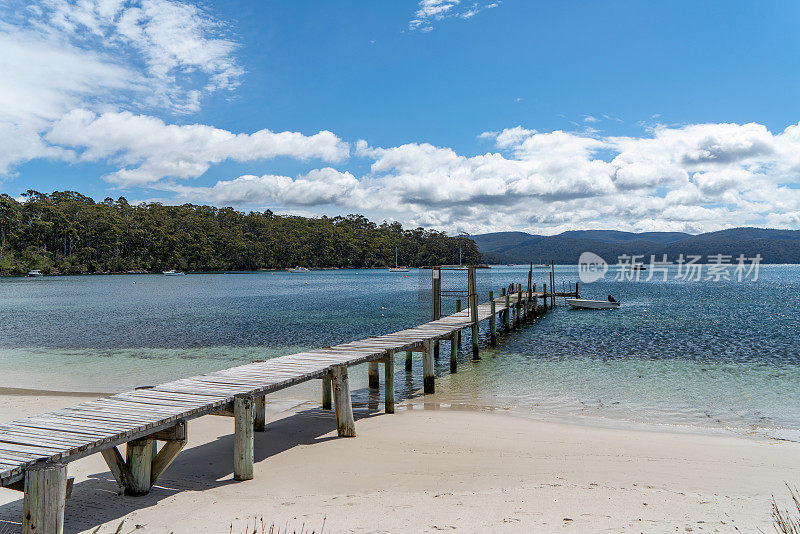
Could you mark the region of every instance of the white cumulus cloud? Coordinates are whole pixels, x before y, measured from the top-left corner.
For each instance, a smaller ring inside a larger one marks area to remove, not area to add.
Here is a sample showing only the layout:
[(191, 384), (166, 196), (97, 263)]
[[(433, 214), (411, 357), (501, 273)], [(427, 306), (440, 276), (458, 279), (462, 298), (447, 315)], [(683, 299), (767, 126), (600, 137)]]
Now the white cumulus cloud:
[(109, 160), (123, 166), (106, 178), (110, 181), (127, 187), (151, 184), (165, 178), (194, 178), (203, 174), (213, 165), (226, 160), (239, 161), (253, 161), (285, 156), (303, 160), (317, 159), (333, 162), (340, 161), (349, 155), (349, 145), (327, 130), (308, 136), (295, 132), (274, 132), (265, 129), (249, 134), (237, 134), (203, 124), (183, 125), (167, 124), (158, 118), (125, 112), (109, 112), (99, 115), (89, 110), (80, 109), (69, 112), (52, 126), (45, 138), (51, 144), (75, 150), (79, 159), (90, 161)]

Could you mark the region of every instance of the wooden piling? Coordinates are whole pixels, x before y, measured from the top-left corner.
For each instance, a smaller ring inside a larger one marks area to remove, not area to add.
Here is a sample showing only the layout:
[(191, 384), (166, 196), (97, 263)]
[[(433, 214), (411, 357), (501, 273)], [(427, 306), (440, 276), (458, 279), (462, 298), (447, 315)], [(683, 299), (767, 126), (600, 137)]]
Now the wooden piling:
[(531, 261), (527, 282), (526, 308), (526, 312), (525, 323), (530, 322), (532, 314), (532, 284), (533, 268), (533, 264)]
[(432, 343), (429, 339), (423, 342), (423, 389), (425, 394), (434, 393), (435, 388), (434, 361), (432, 351)]
[(490, 331), (490, 345), (495, 347), (497, 343), (496, 320), (496, 303), (495, 303), (493, 291), (489, 291), (490, 309), (490, 315), (489, 319)]
[[(437, 320), (441, 318), (441, 267), (432, 267), (432, 288), (433, 292), (432, 299), (433, 297), (432, 310), (432, 320)], [(433, 346), (434, 354), (434, 358), (438, 360), (440, 351), (439, 340), (435, 340)]]
[(368, 362), (368, 383), (370, 389), (379, 389), (379, 367), (378, 362)]
[(67, 464), (52, 462), (36, 463), (26, 468), (24, 478), (23, 514), (22, 529), (23, 534), (63, 534), (63, 529), (67, 482)]
[(126, 452), (126, 463), (129, 470), (129, 483), (125, 486), (124, 491), (125, 495), (132, 496), (143, 496), (149, 493), (151, 486), (151, 471), (153, 456), (153, 440), (145, 438), (131, 441), (127, 443)]
[(535, 296), (536, 292), (536, 283), (533, 283), (532, 287), (532, 291), (533, 313), (533, 319), (537, 319), (539, 314), (538, 305), (538, 298)]
[(543, 313), (547, 313), (548, 307), (548, 303), (547, 284), (543, 282)]
[(331, 369), (331, 373), (335, 408), (337, 423), (337, 432), (340, 437), (355, 437), (356, 433), (349, 385), (347, 365), (334, 365)]
[(411, 351), (406, 351), (405, 360), (405, 369), (408, 373), (412, 371), (412, 364), (413, 352)]
[(470, 305), (471, 316), (472, 326), (471, 324), (472, 342), (472, 350), (473, 360), (480, 360), (478, 340), (479, 341), (478, 307), (478, 302), (476, 274), (476, 267), (471, 265), (468, 269), (468, 278)]
[(523, 311), (522, 302), (522, 287), (521, 283), (517, 285), (517, 304), (516, 325), (518, 329), (522, 324), (521, 315)]
[(330, 377), (324, 377), (322, 380), (322, 409), (326, 410), (330, 410), (332, 407), (332, 386)]
[(254, 396), (249, 394), (239, 394), (234, 397), (234, 455), (233, 476), (234, 480), (243, 481), (253, 479), (254, 467)]
[(511, 323), (510, 318), (511, 320), (510, 296), (509, 292), (504, 289), (503, 291), (505, 298), (505, 305), (506, 309), (504, 313), (504, 319), (506, 334), (511, 330)]
[(255, 397), (254, 411), (254, 431), (259, 432), (264, 432), (266, 428), (266, 404), (264, 395), (260, 395)]
[(459, 339), (458, 341), (459, 334), (457, 330), (451, 334), (451, 338), (450, 367), (450, 373), (457, 373), (457, 367), (458, 363), (457, 361), (459, 345)]
[[(458, 349), (460, 349), (461, 345), (461, 329), (457, 330), (457, 337), (456, 335)], [(462, 303), (461, 299), (457, 299), (456, 302), (456, 312), (461, 312), (462, 310)]]
[(385, 413), (390, 414), (395, 413), (395, 398), (394, 377), (395, 355), (394, 350), (389, 350), (386, 357), (384, 369), (385, 395)]

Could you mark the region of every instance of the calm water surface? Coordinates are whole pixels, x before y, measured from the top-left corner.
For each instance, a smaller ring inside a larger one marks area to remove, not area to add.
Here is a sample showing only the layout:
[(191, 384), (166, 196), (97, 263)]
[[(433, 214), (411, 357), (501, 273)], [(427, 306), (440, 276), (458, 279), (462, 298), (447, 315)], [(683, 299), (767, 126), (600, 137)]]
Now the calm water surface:
[[(800, 430), (800, 266), (764, 266), (757, 282), (617, 282), (610, 280), (581, 286), (585, 298), (604, 298), (610, 292), (624, 303), (620, 310), (595, 312), (571, 311), (561, 307), (519, 333), (502, 339), (498, 348), (484, 350), (479, 363), (462, 354), (458, 375), (450, 375), (446, 356), (438, 366), (437, 397), (449, 404), (488, 407), (541, 416), (572, 417), (741, 429), (789, 436)], [(66, 390), (115, 391), (232, 366), (237, 364), (399, 330), (426, 321), (430, 315), (429, 272), (391, 273), (384, 270), (343, 270), (293, 274), (282, 272), (195, 274), (179, 277), (155, 275), (90, 276), (0, 279), (0, 355), (2, 386)], [(479, 289), (483, 294), (526, 278), (526, 268), (504, 267), (479, 272)], [(413, 396), (421, 386), (418, 364), (410, 376), (400, 373), (397, 382), (403, 396)], [(557, 288), (578, 278), (575, 267), (557, 267)], [(444, 289), (464, 289), (466, 274), (448, 273)], [(369, 400), (360, 370), (356, 375), (356, 399)], [(541, 285), (548, 275), (539, 270), (533, 279)], [(454, 310), (453, 298), (444, 300), (445, 312)]]

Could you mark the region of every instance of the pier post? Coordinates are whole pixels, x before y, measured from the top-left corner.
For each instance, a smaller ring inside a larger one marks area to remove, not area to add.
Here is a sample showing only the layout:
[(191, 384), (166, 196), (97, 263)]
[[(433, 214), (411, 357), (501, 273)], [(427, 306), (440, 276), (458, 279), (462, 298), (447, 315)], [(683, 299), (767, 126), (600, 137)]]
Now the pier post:
[(264, 432), (266, 428), (266, 404), (264, 395), (260, 395), (255, 397), (254, 411), (254, 431), (259, 432)]
[(330, 410), (332, 407), (332, 388), (331, 379), (329, 376), (322, 379), (322, 409), (326, 410)]
[(379, 389), (379, 367), (378, 362), (374, 361), (368, 363), (368, 383), (370, 389)]
[(478, 341), (479, 334), (478, 313), (478, 301), (476, 275), (476, 266), (470, 266), (468, 272), (469, 293), (471, 314), (472, 328), (472, 348), (473, 360), (480, 360)]
[(25, 470), (24, 483), (22, 534), (63, 534), (63, 529), (65, 504), (67, 487), (67, 465), (62, 463), (48, 462), (31, 465)]
[(126, 463), (130, 472), (129, 483), (125, 486), (124, 491), (125, 495), (132, 496), (143, 496), (149, 493), (151, 486), (151, 471), (153, 456), (153, 439), (139, 439), (128, 442), (126, 448)]
[(533, 268), (533, 264), (531, 261), (528, 276), (527, 284), (526, 307), (526, 312), (525, 321), (526, 323), (530, 322), (532, 314), (532, 301), (531, 303), (532, 295), (532, 284)]
[[(461, 330), (459, 329), (456, 333), (456, 338), (457, 348), (460, 349), (461, 345)], [(457, 299), (456, 302), (456, 312), (461, 312), (462, 310), (462, 303), (461, 299)]]
[(504, 289), (503, 292), (505, 299), (505, 305), (506, 309), (504, 313), (504, 321), (506, 333), (507, 333), (511, 330), (510, 321), (511, 308), (510, 307), (510, 296), (509, 292)]
[(407, 352), (406, 350), (405, 361), (405, 369), (408, 373), (412, 371), (412, 367), (413, 351), (408, 350)]
[[(441, 318), (441, 267), (432, 267), (432, 287), (433, 291), (432, 320), (437, 320)], [(440, 350), (439, 345), (439, 341), (435, 340), (433, 345), (434, 357), (438, 360)]]
[(523, 311), (522, 298), (522, 287), (521, 283), (517, 285), (517, 315), (516, 320), (517, 324), (517, 328), (521, 327), (522, 324), (521, 315)]
[(435, 391), (434, 364), (432, 349), (432, 340), (427, 340), (423, 342), (423, 389), (425, 394), (434, 393)]
[(243, 481), (253, 479), (254, 465), (254, 396), (247, 394), (237, 394), (234, 398), (234, 455), (233, 476), (234, 480)]
[(355, 437), (356, 433), (349, 386), (347, 365), (342, 364), (332, 366), (331, 371), (335, 408), (337, 423), (337, 432), (340, 437)]
[(459, 341), (460, 331), (454, 331), (451, 335), (451, 339), (450, 346), (451, 344), (450, 363), (450, 373), (457, 373), (457, 360), (459, 345), (460, 345)]
[(490, 291), (489, 294), (490, 306), (490, 310), (491, 314), (489, 319), (490, 327), (490, 345), (495, 347), (497, 343), (496, 322), (496, 303), (495, 303), (493, 291)]
[(555, 293), (555, 280), (554, 265), (554, 261), (551, 260), (551, 295), (552, 293), (551, 300), (551, 307), (555, 307), (555, 298), (556, 300)]
[(576, 281), (575, 286), (575, 298), (578, 299), (580, 298), (579, 293), (579, 283), (580, 282)]
[(395, 412), (395, 400), (394, 377), (395, 355), (394, 350), (388, 350), (385, 362), (384, 375), (385, 387), (385, 413), (392, 414)]
[(533, 319), (537, 319), (539, 314), (538, 311), (538, 299), (535, 295), (536, 291), (536, 283), (533, 283), (532, 287), (532, 291), (533, 313)]
[(548, 307), (547, 285), (548, 284), (544, 283), (543, 282), (543, 313), (547, 313)]

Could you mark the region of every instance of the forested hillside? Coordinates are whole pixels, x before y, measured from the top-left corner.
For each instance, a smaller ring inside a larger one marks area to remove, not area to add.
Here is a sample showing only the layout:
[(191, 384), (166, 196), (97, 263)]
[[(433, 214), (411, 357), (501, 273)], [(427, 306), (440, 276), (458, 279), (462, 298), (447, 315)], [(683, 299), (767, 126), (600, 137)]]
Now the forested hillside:
[(729, 255), (735, 258), (742, 254), (748, 257), (761, 256), (762, 263), (800, 263), (800, 231), (742, 227), (695, 235), (676, 232), (652, 232), (636, 233), (605, 230), (571, 231), (553, 236), (533, 235), (520, 232), (504, 232), (471, 236), (489, 263), (547, 263), (551, 261), (561, 264), (576, 264), (582, 252), (590, 251), (615, 264), (620, 256), (641, 256), (640, 261), (647, 263), (652, 255), (660, 259), (665, 253), (670, 261), (674, 261), (680, 256), (698, 255), (705, 258), (718, 254)]
[(22, 203), (6, 195), (0, 195), (0, 274), (20, 274), (37, 267), (47, 273), (78, 273), (177, 270), (195, 271), (250, 270), (301, 265), (309, 267), (380, 267), (394, 264), (396, 246), (399, 250), (399, 263), (412, 266), (457, 263), (461, 248), (464, 263), (478, 263), (481, 258), (475, 243), (467, 237), (450, 237), (443, 233), (421, 229), (405, 230), (396, 222), (377, 225), (360, 215), (312, 218), (276, 215), (270, 211), (243, 213), (233, 209), (195, 205), (167, 206), (157, 203), (131, 205), (123, 197), (98, 202), (73, 191), (54, 192), (50, 195), (28, 190)]

